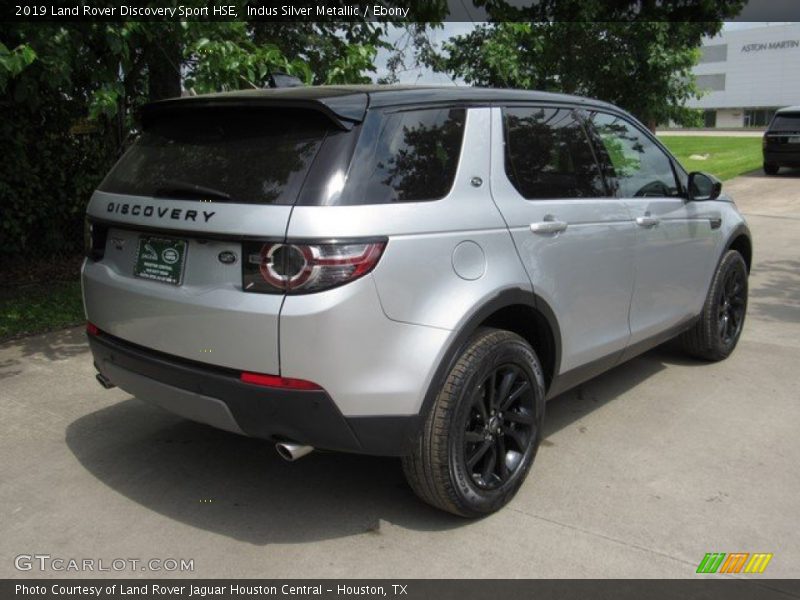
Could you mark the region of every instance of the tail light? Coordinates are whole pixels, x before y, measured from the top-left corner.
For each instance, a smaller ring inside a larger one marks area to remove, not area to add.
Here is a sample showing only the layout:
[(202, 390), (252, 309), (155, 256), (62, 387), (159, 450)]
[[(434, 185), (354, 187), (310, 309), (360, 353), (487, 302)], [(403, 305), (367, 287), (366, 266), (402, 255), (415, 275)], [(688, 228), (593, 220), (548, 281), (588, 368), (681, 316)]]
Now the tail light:
[(92, 221), (87, 218), (85, 221), (84, 233), (85, 251), (85, 256), (92, 260), (97, 261), (102, 259), (104, 255), (108, 230), (107, 226)]
[(386, 241), (370, 242), (305, 244), (297, 243), (245, 243), (242, 250), (245, 258), (242, 262), (243, 289), (250, 292), (302, 294), (322, 291), (348, 283), (370, 272), (378, 262), (386, 245)]
[(90, 322), (86, 322), (86, 331), (89, 336), (95, 336), (99, 335), (100, 330), (99, 329), (96, 325)]

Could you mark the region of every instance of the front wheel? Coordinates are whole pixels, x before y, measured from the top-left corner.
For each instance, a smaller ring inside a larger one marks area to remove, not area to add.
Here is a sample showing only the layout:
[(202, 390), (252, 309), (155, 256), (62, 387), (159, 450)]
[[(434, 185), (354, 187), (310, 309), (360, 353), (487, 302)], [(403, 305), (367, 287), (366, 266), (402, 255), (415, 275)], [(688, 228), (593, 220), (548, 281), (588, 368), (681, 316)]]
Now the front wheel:
[(763, 162), (763, 168), (764, 172), (768, 175), (776, 175), (779, 171), (779, 164), (773, 163)]
[(465, 517), (477, 517), (497, 511), (511, 500), (525, 479), (541, 441), (545, 390), (541, 365), (534, 351), (526, 341), (514, 333), (493, 329), (481, 329), (471, 339), (448, 375), (427, 417), (411, 455), (403, 458), (403, 469), (410, 486), (421, 499), (438, 508)]
[(734, 250), (730, 250), (724, 256), (718, 267), (713, 280), (701, 315), (694, 327), (681, 336), (681, 341), (685, 351), (695, 357), (712, 361), (718, 361), (727, 358), (736, 346), (743, 328), (746, 312), (748, 296), (748, 273), (746, 264), (741, 254)]

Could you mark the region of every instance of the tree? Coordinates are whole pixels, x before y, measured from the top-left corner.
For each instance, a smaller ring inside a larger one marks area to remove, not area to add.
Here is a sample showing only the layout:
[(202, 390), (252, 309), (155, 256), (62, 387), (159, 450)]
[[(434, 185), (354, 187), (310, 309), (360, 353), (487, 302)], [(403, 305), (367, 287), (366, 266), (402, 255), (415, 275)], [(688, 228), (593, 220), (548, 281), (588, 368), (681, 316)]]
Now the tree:
[[(368, 81), (382, 29), (375, 23), (283, 24), (271, 39), (269, 27), (242, 22), (129, 22), (33, 23), (0, 23), (0, 137), (3, 141), (4, 161), (0, 162), (0, 232), (3, 238), (0, 256), (34, 252), (43, 255), (80, 250), (83, 211), (91, 193), (136, 131), (136, 110), (146, 102), (180, 95), (184, 89), (194, 93), (265, 87), (272, 72), (279, 71), (297, 76), (306, 83), (357, 83)], [(187, 0), (182, 3), (206, 6), (204, 0)], [(303, 51), (303, 40), (316, 39)]]
[(737, 14), (745, 3), (740, 0), (659, 3), (647, 1), (628, 1), (609, 3), (592, 0), (543, 1), (525, 8), (517, 8), (501, 0), (477, 0), (494, 20), (530, 18), (534, 21), (486, 23), (468, 34), (451, 38), (440, 52), (424, 47), (420, 54), (429, 65), (475, 85), (546, 90), (594, 97), (622, 106), (651, 127), (671, 120), (684, 124), (695, 124), (698, 114), (684, 106), (686, 100), (699, 95), (691, 69), (697, 62), (702, 36), (718, 34), (723, 20)]

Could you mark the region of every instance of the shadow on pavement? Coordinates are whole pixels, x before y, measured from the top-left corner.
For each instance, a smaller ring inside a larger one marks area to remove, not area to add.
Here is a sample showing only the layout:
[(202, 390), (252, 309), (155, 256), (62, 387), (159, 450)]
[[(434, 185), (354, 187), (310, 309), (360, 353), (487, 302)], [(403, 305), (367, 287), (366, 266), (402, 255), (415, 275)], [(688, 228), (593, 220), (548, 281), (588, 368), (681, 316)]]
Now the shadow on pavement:
[[(182, 420), (131, 398), (77, 419), (67, 427), (65, 442), (82, 465), (108, 487), (153, 511), (189, 525), (253, 544), (297, 543), (369, 533), (380, 535), (381, 528), (394, 525), (421, 531), (436, 531), (469, 525), (468, 521), (442, 513), (418, 501), (405, 483), (398, 459), (318, 452), (294, 463), (286, 463), (276, 455), (272, 443), (246, 438)], [(655, 350), (611, 371), (548, 403), (546, 435), (553, 434), (639, 384), (677, 358), (668, 350)]]
[(465, 520), (440, 512), (418, 501), (405, 483), (398, 459), (317, 452), (292, 464), (278, 457), (272, 443), (231, 434), (174, 417), (135, 399), (129, 399), (82, 417), (68, 425), (65, 442), (82, 465), (108, 487), (153, 511), (189, 525), (257, 545), (316, 541), (367, 533), (378, 534), (388, 523), (419, 530), (442, 530), (466, 524)]
[(782, 167), (776, 175), (768, 175), (760, 168), (742, 174), (736, 177), (743, 177), (764, 179), (787, 178), (796, 178), (800, 177), (800, 168), (786, 167)]
[(784, 259), (780, 260), (757, 261), (754, 270), (758, 272), (759, 281), (757, 286), (750, 286), (749, 295), (748, 316), (774, 321), (789, 322), (800, 322), (800, 260)]
[(47, 360), (63, 360), (89, 351), (83, 326), (54, 331), (45, 334), (30, 336), (3, 342), (0, 346), (3, 350), (16, 353), (21, 357), (35, 356)]

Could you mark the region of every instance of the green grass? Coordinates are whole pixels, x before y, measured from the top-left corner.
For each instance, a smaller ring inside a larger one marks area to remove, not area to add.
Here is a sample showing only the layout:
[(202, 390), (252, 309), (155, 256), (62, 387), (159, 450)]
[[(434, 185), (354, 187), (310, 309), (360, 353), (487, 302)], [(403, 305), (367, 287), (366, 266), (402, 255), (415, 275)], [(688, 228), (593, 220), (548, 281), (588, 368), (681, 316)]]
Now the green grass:
[[(709, 173), (723, 180), (760, 168), (762, 164), (761, 137), (678, 136), (660, 136), (660, 140), (676, 156), (685, 169), (689, 171), (701, 171)], [(704, 155), (708, 154), (707, 160), (699, 160), (688, 158), (692, 155)]]
[(31, 284), (6, 288), (0, 291), (0, 341), (4, 340), (53, 330), (79, 324), (84, 321), (80, 281), (57, 281), (47, 284)]

